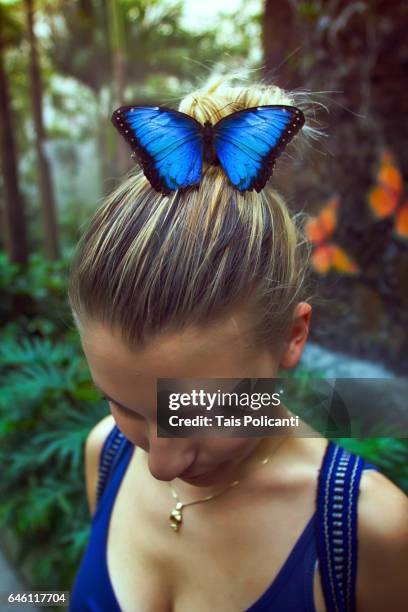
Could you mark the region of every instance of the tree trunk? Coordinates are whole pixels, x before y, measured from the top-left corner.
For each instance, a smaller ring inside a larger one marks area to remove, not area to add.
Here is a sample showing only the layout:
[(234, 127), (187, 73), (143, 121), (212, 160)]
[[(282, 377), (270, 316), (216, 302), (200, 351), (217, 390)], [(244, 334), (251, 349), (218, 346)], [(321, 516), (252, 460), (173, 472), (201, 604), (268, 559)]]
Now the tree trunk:
[(3, 218), (5, 250), (11, 262), (26, 263), (28, 258), (27, 232), (23, 198), (19, 188), (17, 155), (13, 129), (13, 125), (8, 82), (5, 66), (5, 58), (3, 36), (0, 23), (0, 144), (4, 199)]
[(282, 88), (289, 89), (295, 85), (296, 75), (295, 65), (297, 61), (296, 56), (297, 46), (295, 42), (294, 23), (292, 11), (289, 0), (265, 0), (265, 5), (262, 36), (263, 40), (264, 60), (264, 70), (266, 82), (270, 81)]
[(34, 13), (33, 0), (25, 0), (27, 26), (27, 30), (30, 48), (30, 64), (29, 69), (31, 89), (31, 97), (36, 137), (35, 143), (37, 155), (41, 204), (44, 228), (44, 242), (47, 255), (51, 259), (59, 259), (58, 231), (56, 220), (55, 202), (49, 162), (47, 158), (45, 147), (45, 137), (42, 110), (42, 86), (38, 58), (36, 40), (34, 30)]
[[(115, 107), (118, 107), (124, 104), (124, 91), (126, 82), (125, 73), (125, 52), (123, 47), (124, 39), (124, 31), (122, 25), (122, 21), (120, 13), (120, 8), (117, 3), (117, 0), (110, 0), (111, 24), (111, 43), (114, 93)], [(117, 146), (117, 157), (118, 171), (121, 175), (127, 172), (130, 166), (129, 162), (130, 158), (127, 143), (119, 138)]]

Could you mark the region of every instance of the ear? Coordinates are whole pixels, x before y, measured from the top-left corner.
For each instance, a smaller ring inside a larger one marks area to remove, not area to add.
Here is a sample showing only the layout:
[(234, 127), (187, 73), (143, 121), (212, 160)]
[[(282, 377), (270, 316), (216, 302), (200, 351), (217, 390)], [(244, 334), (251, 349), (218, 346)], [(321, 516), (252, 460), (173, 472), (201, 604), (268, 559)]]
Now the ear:
[(295, 367), (300, 359), (303, 351), (303, 348), (308, 336), (312, 308), (311, 305), (306, 302), (300, 302), (296, 307), (293, 314), (293, 321), (290, 333), (279, 363), (279, 368), (285, 368), (290, 369)]

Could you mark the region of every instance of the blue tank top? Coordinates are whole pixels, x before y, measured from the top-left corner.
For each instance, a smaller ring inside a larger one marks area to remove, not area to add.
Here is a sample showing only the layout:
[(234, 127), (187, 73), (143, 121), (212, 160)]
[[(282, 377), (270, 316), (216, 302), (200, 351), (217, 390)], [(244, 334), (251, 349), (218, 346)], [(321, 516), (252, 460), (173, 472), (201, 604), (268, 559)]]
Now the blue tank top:
[[(350, 453), (329, 440), (319, 472), (315, 510), (269, 588), (244, 612), (317, 612), (314, 605), (313, 584), (316, 564), (319, 563), (326, 608), (328, 612), (355, 612), (355, 585), (357, 550), (356, 527), (358, 484), (363, 469), (379, 469), (358, 456)], [(109, 576), (106, 551), (109, 522), (115, 499), (135, 448), (115, 425), (103, 445), (100, 460), (96, 510), (91, 523), (90, 536), (72, 589), (69, 612), (121, 612)]]

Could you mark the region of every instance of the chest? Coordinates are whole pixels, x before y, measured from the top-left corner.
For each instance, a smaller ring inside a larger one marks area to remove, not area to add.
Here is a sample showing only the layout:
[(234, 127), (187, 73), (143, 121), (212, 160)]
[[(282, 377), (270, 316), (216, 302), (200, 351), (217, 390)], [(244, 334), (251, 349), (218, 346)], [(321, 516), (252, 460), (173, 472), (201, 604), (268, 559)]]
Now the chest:
[[(233, 496), (228, 494), (221, 498), (183, 509), (183, 522), (178, 533), (173, 532), (169, 525), (169, 515), (175, 504), (164, 482), (149, 488), (148, 480), (135, 479), (131, 464), (121, 484), (111, 513), (107, 542), (107, 565), (113, 590), (123, 612), (207, 612), (212, 609), (227, 612), (242, 612), (248, 608), (266, 591), (283, 565), (314, 510), (314, 488), (305, 486), (302, 492), (303, 503), (299, 505), (299, 491), (286, 489), (259, 497), (247, 491), (239, 496), (235, 490)], [(314, 578), (314, 598), (317, 612), (325, 611), (317, 572)]]

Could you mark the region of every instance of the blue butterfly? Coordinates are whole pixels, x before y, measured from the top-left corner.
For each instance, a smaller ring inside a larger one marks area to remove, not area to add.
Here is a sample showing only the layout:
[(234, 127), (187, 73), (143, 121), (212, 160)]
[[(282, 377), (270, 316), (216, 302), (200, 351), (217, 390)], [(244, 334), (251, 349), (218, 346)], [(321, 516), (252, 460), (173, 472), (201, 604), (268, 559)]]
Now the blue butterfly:
[(156, 106), (122, 106), (112, 113), (112, 123), (133, 149), (132, 157), (138, 160), (146, 177), (157, 191), (167, 194), (174, 190), (198, 186), (201, 180), (203, 160), (212, 164), (220, 164), (232, 185), (240, 191), (253, 190), (260, 191), (271, 176), (276, 159), (306, 121), (302, 111), (292, 106), (278, 105), (265, 105), (237, 111), (223, 118), (214, 125), (208, 122), (203, 125), (189, 115), (169, 108)]

